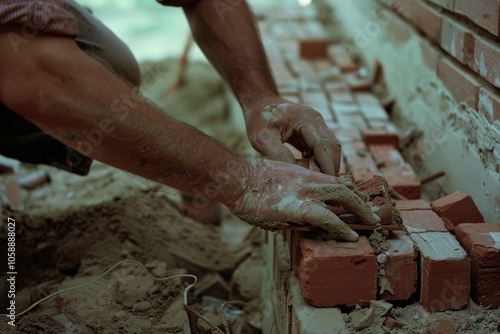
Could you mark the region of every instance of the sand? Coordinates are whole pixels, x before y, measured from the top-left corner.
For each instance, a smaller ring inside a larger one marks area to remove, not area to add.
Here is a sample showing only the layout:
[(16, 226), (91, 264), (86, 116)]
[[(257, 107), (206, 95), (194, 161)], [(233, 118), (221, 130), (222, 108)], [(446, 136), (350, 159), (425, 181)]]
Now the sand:
[[(219, 275), (225, 285), (233, 287), (234, 294), (250, 301), (257, 298), (260, 290), (260, 275), (249, 278), (240, 276), (262, 261), (261, 247), (263, 240), (261, 231), (240, 221), (223, 209), (223, 223), (219, 226), (203, 225), (184, 216), (180, 207), (181, 197), (177, 190), (160, 185), (95, 161), (89, 175), (83, 178), (48, 167), (24, 165), (15, 177), (21, 177), (42, 168), (48, 171), (53, 182), (30, 191), (22, 190), (26, 209), (22, 212), (13, 212), (4, 206), (2, 216), (15, 218), (17, 223), (17, 285), (18, 313), (37, 301), (55, 291), (89, 282), (123, 259), (134, 259), (142, 263), (153, 276), (162, 277), (187, 273), (196, 275), (201, 280), (207, 275)], [(64, 293), (41, 304), (25, 315), (18, 317), (16, 331), (26, 333), (173, 333), (203, 332), (197, 319), (189, 316), (183, 308), (182, 296), (185, 286), (193, 280), (188, 278), (160, 282), (152, 279), (138, 266), (131, 262), (120, 266), (100, 280), (84, 288)], [(144, 94), (176, 117), (187, 121), (224, 141), (233, 151), (248, 155), (253, 154), (245, 134), (236, 125), (238, 117), (231, 115), (231, 100), (221, 80), (207, 64), (197, 63), (189, 68), (186, 85), (171, 95), (165, 95), (175, 61), (169, 60), (144, 66)], [(209, 289), (201, 294), (189, 295), (189, 305), (200, 304), (211, 293)], [(10, 331), (9, 327), (4, 321), (0, 325), (0, 333)], [(3, 309), (6, 294), (2, 293), (1, 305)], [(0, 174), (0, 182), (7, 177)], [(214, 321), (221, 317), (214, 313)]]

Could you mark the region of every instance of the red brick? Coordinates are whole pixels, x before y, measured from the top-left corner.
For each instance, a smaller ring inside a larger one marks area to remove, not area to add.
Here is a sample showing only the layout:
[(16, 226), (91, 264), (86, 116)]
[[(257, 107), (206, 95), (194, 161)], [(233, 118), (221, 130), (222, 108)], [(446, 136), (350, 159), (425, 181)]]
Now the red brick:
[(471, 31), (461, 24), (453, 19), (448, 17), (443, 17), (443, 25), (441, 37), (441, 47), (456, 59), (463, 64), (470, 64), (474, 56), (474, 38)]
[(441, 218), (434, 212), (430, 210), (411, 210), (409, 211), (400, 211), (400, 213), (403, 225), (408, 233), (438, 232), (448, 232)]
[(477, 25), (483, 28), (497, 36), (500, 36), (500, 1), (496, 0), (455, 0), (454, 10), (458, 13), (466, 16)]
[(301, 239), (301, 255), (299, 273), (299, 278), (302, 294), (311, 305), (318, 307), (333, 307), (343, 305), (349, 306), (362, 305), (368, 305), (370, 300), (375, 299), (377, 288), (377, 261), (372, 249), (366, 237), (362, 235), (356, 243), (332, 243), (305, 239)]
[(410, 236), (417, 246), (420, 252), (420, 302), (427, 310), (434, 311), (456, 310), (464, 308), (468, 305), (470, 297), (470, 274), (471, 268), (470, 259), (457, 241), (450, 233), (444, 232), (428, 232), (424, 233), (412, 233)]
[(383, 107), (379, 104), (378, 105), (372, 104), (361, 104), (360, 107), (361, 111), (364, 116), (368, 121), (375, 120), (388, 120), (389, 118), (387, 113)]
[(334, 133), (337, 138), (342, 145), (349, 144), (357, 142), (361, 142), (361, 134), (359, 130), (358, 129), (350, 128), (340, 128), (342, 129), (335, 130)]
[(328, 49), (330, 42), (327, 38), (309, 38), (300, 40), (300, 57), (302, 58), (309, 59), (328, 58)]
[(399, 146), (399, 134), (397, 133), (385, 131), (377, 130), (363, 130), (362, 134), (365, 145), (369, 146), (372, 145), (390, 145), (396, 148), (400, 147)]
[(373, 93), (359, 92), (354, 94), (356, 99), (360, 105), (375, 105), (380, 106), (380, 104), (379, 100)]
[(477, 110), (479, 94), (479, 89), (480, 85), (476, 79), (467, 71), (457, 66), (450, 60), (445, 57), (439, 59), (438, 68), (438, 76), (442, 81), (443, 83), (448, 89), (457, 102), (463, 102), (470, 107)]
[(439, 6), (449, 10), (452, 11), (454, 8), (454, 0), (428, 0), (431, 2)]
[(390, 316), (385, 319), (384, 324), (385, 327), (389, 328), (389, 330), (399, 329), (404, 327), (404, 324), (401, 323), (394, 319), (394, 318)]
[(411, 29), (409, 24), (405, 21), (397, 16), (392, 16), (387, 26), (388, 37), (390, 42), (403, 43), (410, 39), (415, 35)]
[[(337, 81), (329, 81), (325, 83), (324, 84), (324, 88), (325, 92), (329, 95), (333, 93), (349, 93), (349, 87), (347, 81), (344, 81), (341, 80)], [(336, 102), (335, 101), (330, 98), (332, 102)]]
[(351, 91), (360, 92), (370, 92), (372, 89), (372, 81), (368, 78), (363, 78), (359, 77), (358, 73), (346, 73), (343, 77), (345, 78)]
[(341, 115), (356, 115), (360, 116), (361, 115), (361, 111), (358, 105), (354, 103), (350, 102), (346, 103), (342, 102), (337, 102), (335, 101), (331, 103), (332, 108), (335, 115), (337, 117)]
[(431, 208), (430, 203), (424, 200), (420, 199), (415, 199), (417, 200), (396, 200), (395, 203), (395, 209), (398, 211), (404, 211), (423, 210), (431, 210)]
[(488, 88), (482, 87), (480, 89), (478, 105), (478, 111), (484, 114), (487, 119), (491, 122), (496, 120), (500, 120), (500, 95), (497, 89), (496, 91)]
[(327, 93), (331, 102), (345, 104), (345, 103), (349, 104), (354, 102), (354, 98), (352, 94), (348, 91), (343, 92), (341, 91), (332, 91)]
[(368, 127), (363, 117), (359, 114), (350, 114), (352, 115), (344, 114), (335, 114), (336, 118), (338, 122), (342, 127), (347, 128), (365, 129)]
[(383, 165), (378, 167), (386, 179), (389, 186), (408, 199), (419, 199), (421, 195), (421, 184), (414, 172), (412, 167), (407, 163), (404, 160), (399, 151), (392, 146), (388, 145), (371, 145), (369, 148), (377, 164), (382, 163)]
[(406, 18), (431, 39), (439, 42), (441, 34), (442, 14), (420, 0), (398, 0), (398, 5), (395, 10)]
[(471, 68), (496, 87), (500, 89), (500, 47), (498, 43), (494, 43), (482, 38), (478, 38), (476, 41), (474, 51), (474, 59)]
[(385, 254), (388, 256), (388, 261), (384, 268), (386, 277), (391, 285), (394, 295), (386, 291), (379, 297), (383, 299), (395, 301), (401, 301), (409, 299), (416, 291), (418, 275), (416, 257), (417, 259), (417, 253), (412, 240), (402, 232), (396, 232), (391, 233), (391, 238), (387, 239), (391, 246)]
[(357, 184), (358, 190), (363, 192), (368, 195), (370, 199), (370, 203), (372, 210), (380, 219), (380, 224), (389, 224), (393, 222), (393, 217), (392, 204), (390, 196), (388, 190), (388, 186), (386, 182), (382, 176), (376, 175), (371, 179)]
[(307, 105), (311, 107), (317, 111), (321, 113), (325, 121), (329, 121), (333, 120), (333, 115), (330, 109), (330, 103), (324, 92), (319, 91), (319, 92), (300, 92), (302, 103)]
[(456, 237), (470, 256), (472, 261), (472, 296), (475, 301), (485, 306), (500, 307), (500, 280), (497, 278), (500, 277), (500, 223), (485, 223), (481, 224), (463, 224), (456, 227)]
[(420, 50), (422, 58), (425, 63), (433, 72), (437, 72), (439, 57), (440, 59), (440, 54), (438, 50), (426, 39), (424, 38), (420, 38)]
[(427, 328), (426, 332), (429, 334), (454, 334), (456, 333), (454, 329), (453, 325), (450, 320), (443, 319), (439, 319), (432, 322)]
[(464, 223), (480, 223), (484, 221), (482, 214), (480, 213), (473, 200), (468, 194), (458, 191), (431, 202), (431, 205), (433, 209), (440, 217), (448, 219), (451, 224), (450, 229), (453, 230), (458, 225)]
[(343, 145), (343, 152), (349, 171), (353, 175), (355, 182), (361, 182), (369, 180), (373, 178), (373, 176), (379, 173), (378, 169), (371, 155), (366, 148), (364, 144), (360, 142)]
[(359, 68), (358, 64), (356, 64), (347, 51), (343, 45), (339, 44), (329, 46), (328, 52), (330, 59), (343, 71), (341, 72), (346, 72), (357, 71)]
[(322, 73), (331, 71), (333, 69), (334, 65), (327, 59), (319, 59), (315, 60), (311, 60), (311, 63), (313, 67), (318, 73)]

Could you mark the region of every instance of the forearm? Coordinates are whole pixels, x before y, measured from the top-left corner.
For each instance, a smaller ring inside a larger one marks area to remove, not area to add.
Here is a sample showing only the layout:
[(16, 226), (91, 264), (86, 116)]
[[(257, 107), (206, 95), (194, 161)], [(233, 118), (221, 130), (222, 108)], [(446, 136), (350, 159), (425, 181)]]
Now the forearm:
[[(97, 61), (84, 54), (70, 40), (38, 37), (25, 47), (34, 49), (29, 52), (24, 51), (10, 59), (2, 59), (3, 64), (9, 64), (9, 68), (0, 65), (0, 88), (5, 104), (33, 122), (49, 134), (71, 147), (93, 158), (142, 176), (186, 191), (199, 193), (229, 205), (244, 189), (246, 161), (232, 154), (217, 142), (198, 131), (167, 116), (137, 95), (134, 91)], [(20, 76), (26, 84), (17, 88), (9, 87), (8, 81)], [(37, 55), (37, 43), (43, 48), (42, 52)], [(94, 136), (94, 141), (89, 140), (89, 134)], [(243, 169), (236, 173), (236, 167)], [(28, 53), (30, 59), (24, 59)]]
[(264, 98), (268, 96), (276, 96), (278, 92), (270, 71), (260, 38), (251, 12), (245, 1), (239, 1), (237, 5), (230, 5), (230, 8), (220, 9), (213, 0), (203, 0), (192, 6), (184, 7), (185, 13), (190, 24), (194, 38), (209, 60), (228, 83), (233, 90), (240, 103), (244, 106), (250, 104), (259, 98)]

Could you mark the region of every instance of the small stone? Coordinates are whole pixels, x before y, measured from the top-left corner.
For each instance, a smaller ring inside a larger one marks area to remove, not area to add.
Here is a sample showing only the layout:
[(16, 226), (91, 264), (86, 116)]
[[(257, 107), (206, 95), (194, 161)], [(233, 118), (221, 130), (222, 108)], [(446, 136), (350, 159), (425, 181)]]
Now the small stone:
[(151, 309), (152, 307), (151, 303), (150, 303), (146, 301), (141, 301), (143, 302), (139, 302), (133, 305), (132, 310), (134, 312), (145, 312)]
[(380, 264), (386, 264), (388, 260), (388, 256), (385, 254), (381, 254), (377, 255), (377, 262)]
[(128, 313), (126, 311), (122, 310), (123, 311), (119, 311), (114, 314), (113, 315), (113, 320), (122, 320), (127, 318), (128, 317)]

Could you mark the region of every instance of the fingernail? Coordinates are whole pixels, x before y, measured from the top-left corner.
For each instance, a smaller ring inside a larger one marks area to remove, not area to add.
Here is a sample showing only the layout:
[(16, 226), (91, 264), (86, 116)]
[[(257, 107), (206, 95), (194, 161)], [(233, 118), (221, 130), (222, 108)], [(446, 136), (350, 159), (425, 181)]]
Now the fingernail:
[(359, 235), (354, 231), (351, 231), (350, 234), (350, 241), (357, 241), (359, 239)]

